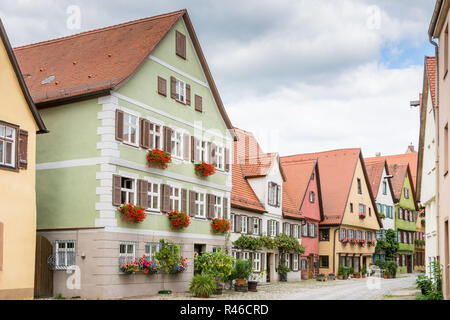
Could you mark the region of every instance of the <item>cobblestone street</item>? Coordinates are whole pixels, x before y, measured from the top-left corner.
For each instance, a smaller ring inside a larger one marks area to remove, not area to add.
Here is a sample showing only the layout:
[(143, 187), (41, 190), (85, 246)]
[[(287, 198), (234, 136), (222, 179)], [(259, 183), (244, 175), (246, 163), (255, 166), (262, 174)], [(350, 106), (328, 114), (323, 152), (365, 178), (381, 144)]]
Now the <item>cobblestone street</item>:
[[(242, 293), (228, 290), (224, 291), (224, 294), (219, 296), (214, 295), (209, 299), (228, 300), (381, 300), (385, 299), (390, 300), (415, 300), (415, 294), (418, 293), (414, 283), (416, 275), (401, 275), (394, 279), (361, 279), (339, 280), (322, 282), (311, 280), (296, 282), (271, 284), (258, 287), (258, 292), (252, 292)], [(167, 295), (159, 295), (147, 297), (141, 297), (129, 298), (139, 300), (143, 299), (152, 300), (200, 300), (194, 297), (190, 292)]]

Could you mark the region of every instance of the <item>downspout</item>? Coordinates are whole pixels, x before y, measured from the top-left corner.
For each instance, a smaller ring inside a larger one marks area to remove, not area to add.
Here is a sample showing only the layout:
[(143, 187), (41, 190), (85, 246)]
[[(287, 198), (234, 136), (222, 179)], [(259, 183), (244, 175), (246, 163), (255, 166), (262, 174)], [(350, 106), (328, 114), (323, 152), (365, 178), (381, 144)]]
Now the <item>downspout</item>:
[(335, 270), (335, 254), (336, 238), (336, 233), (339, 229), (340, 228), (336, 228), (334, 231), (333, 244), (333, 274), (336, 275)]

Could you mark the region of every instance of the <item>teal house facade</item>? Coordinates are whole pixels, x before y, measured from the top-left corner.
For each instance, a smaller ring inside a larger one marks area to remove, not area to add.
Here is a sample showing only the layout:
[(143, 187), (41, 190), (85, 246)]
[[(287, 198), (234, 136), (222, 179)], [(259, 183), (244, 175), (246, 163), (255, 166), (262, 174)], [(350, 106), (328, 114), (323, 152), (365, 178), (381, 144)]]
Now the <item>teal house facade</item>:
[[(48, 264), (53, 270), (53, 292), (68, 297), (78, 296), (86, 298), (117, 298), (156, 294), (159, 290), (186, 291), (193, 273), (194, 252), (211, 251), (226, 245), (225, 234), (212, 232), (211, 221), (217, 218), (229, 220), (232, 179), (230, 163), (234, 133), (186, 9), (170, 13), (17, 48), (15, 52), (32, 97), (51, 133), (37, 140), (37, 233), (46, 239), (53, 249)], [(160, 239), (176, 242), (181, 247), (181, 256), (188, 259), (186, 271), (175, 274), (124, 274), (119, 267), (125, 259), (134, 260), (145, 255), (150, 258), (158, 251)], [(140, 223), (125, 223), (118, 209), (126, 202), (141, 206), (145, 211), (145, 219)], [(170, 154), (172, 160), (165, 169), (147, 164), (149, 150), (161, 150)], [(172, 227), (167, 214), (173, 210), (186, 212), (190, 216), (191, 224), (180, 231)], [(215, 167), (215, 174), (205, 177), (196, 175), (195, 166), (202, 160)]]

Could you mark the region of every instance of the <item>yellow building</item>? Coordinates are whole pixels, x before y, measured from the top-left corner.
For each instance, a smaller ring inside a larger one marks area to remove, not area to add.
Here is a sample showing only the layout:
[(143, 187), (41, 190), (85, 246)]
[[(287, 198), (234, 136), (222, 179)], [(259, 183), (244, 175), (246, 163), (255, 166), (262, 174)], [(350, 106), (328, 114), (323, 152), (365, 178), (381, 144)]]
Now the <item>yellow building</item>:
[(47, 131), (28, 92), (5, 31), (0, 20), (0, 90), (1, 103), (0, 108), (0, 251), (0, 299), (32, 299), (34, 294), (34, 276), (36, 232), (36, 206), (35, 183), (36, 133), (46, 133)]
[(319, 272), (327, 275), (331, 273), (337, 275), (339, 266), (352, 267), (355, 273), (361, 272), (363, 265), (366, 269), (372, 262), (372, 257), (375, 250), (375, 233), (383, 226), (378, 216), (375, 203), (360, 149), (342, 149), (338, 150), (292, 156), (298, 159), (318, 159), (321, 184), (324, 218), (319, 227)]

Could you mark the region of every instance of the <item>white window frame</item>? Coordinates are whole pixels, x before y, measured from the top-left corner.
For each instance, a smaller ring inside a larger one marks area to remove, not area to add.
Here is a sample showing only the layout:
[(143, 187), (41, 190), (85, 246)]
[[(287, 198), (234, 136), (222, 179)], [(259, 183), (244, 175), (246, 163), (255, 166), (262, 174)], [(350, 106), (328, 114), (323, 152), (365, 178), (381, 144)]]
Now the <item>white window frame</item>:
[[(55, 243), (55, 268), (57, 269), (63, 267), (63, 268), (68, 267), (70, 267), (76, 265), (76, 241), (74, 240), (56, 240)], [(73, 264), (69, 263), (69, 257), (68, 259), (69, 254), (73, 254)], [(62, 252), (64, 261), (60, 261), (60, 257), (59, 256)], [(68, 244), (74, 245), (73, 246), (72, 248), (68, 248)], [(64, 245), (64, 248), (61, 248), (62, 245)]]
[[(2, 165), (8, 167), (15, 168), (16, 166), (16, 147), (18, 130), (14, 127), (6, 124), (0, 123), (0, 146), (2, 149), (2, 155), (0, 158), (0, 165)], [(11, 163), (7, 163), (6, 160), (6, 147), (7, 143), (11, 145)], [(6, 137), (8, 129), (12, 133), (12, 137)]]
[(225, 148), (221, 146), (216, 146), (216, 169), (223, 171), (225, 168)]
[(298, 238), (299, 234), (299, 226), (296, 224), (294, 224), (293, 233), (292, 235), (294, 238)]
[(387, 195), (387, 182), (385, 181), (383, 181), (382, 189), (383, 195)]
[(252, 230), (253, 235), (259, 235), (259, 230), (260, 224), (259, 226), (260, 220), (256, 218), (255, 218), (251, 220), (253, 221), (253, 223), (252, 227), (253, 231)]
[(292, 270), (294, 271), (298, 271), (299, 269), (299, 256), (296, 254), (294, 254), (293, 257), (293, 263)]
[(222, 218), (223, 216), (223, 197), (221, 196), (217, 196), (216, 194), (214, 204), (214, 217), (217, 218)]
[(408, 188), (405, 187), (404, 190), (404, 197), (407, 199), (409, 199), (409, 192)]
[(366, 214), (366, 205), (360, 203), (359, 206), (359, 214), (364, 213)]
[(248, 260), (250, 260), (250, 257), (249, 252), (242, 252), (241, 255), (241, 259)]
[(261, 253), (257, 252), (253, 253), (253, 266), (254, 272), (260, 272), (261, 270)]
[[(152, 149), (162, 149), (162, 126), (161, 124), (150, 121), (149, 132), (150, 135), (151, 133), (153, 137), (153, 141), (151, 141), (152, 147), (153, 145)], [(159, 127), (159, 132), (157, 132), (156, 127)], [(153, 129), (152, 127), (153, 125)], [(158, 140), (158, 144), (157, 142)]]
[(148, 259), (146, 260), (149, 261), (153, 261), (157, 252), (159, 252), (160, 248), (160, 243), (158, 242), (146, 242), (144, 245), (144, 253)]
[(289, 268), (290, 268), (290, 264), (289, 253), (285, 253), (284, 255), (285, 261), (285, 266)]
[(286, 223), (285, 226), (285, 230), (284, 230), (286, 235), (289, 236), (291, 235), (291, 225), (290, 223)]
[(241, 233), (246, 234), (248, 233), (248, 217), (246, 216), (241, 216)]
[[(125, 111), (123, 111), (123, 140), (122, 142), (129, 145), (134, 146), (139, 146), (139, 116), (136, 115)], [(135, 131), (135, 141), (134, 144), (131, 140), (131, 132), (134, 127)], [(136, 122), (134, 125), (131, 121), (132, 118), (134, 118)], [(128, 135), (128, 140), (126, 139), (126, 135)], [(127, 120), (128, 117), (128, 122)]]
[(172, 129), (171, 136), (171, 155), (175, 158), (182, 159), (183, 155), (183, 132), (180, 130), (176, 129)]
[[(127, 260), (134, 261), (136, 260), (136, 244), (135, 242), (125, 241), (120, 241), (119, 244), (119, 266)], [(121, 247), (124, 246), (125, 246), (125, 252), (121, 252)], [(132, 252), (129, 252), (129, 246), (132, 246)]]
[(230, 214), (231, 231), (231, 232), (235, 232), (235, 214), (233, 213)]
[(176, 84), (175, 82), (176, 92), (176, 100), (180, 101), (181, 102), (186, 103), (186, 82), (176, 78)]
[(203, 161), (208, 162), (208, 151), (207, 153), (208, 147), (208, 142), (201, 139), (196, 139), (196, 150), (199, 156), (199, 162)]
[[(170, 202), (170, 210), (181, 210), (181, 187), (179, 186), (170, 185), (170, 197), (169, 195)], [(175, 191), (178, 191), (178, 196), (175, 195)], [(176, 207), (175, 204), (178, 203), (178, 204)]]
[(277, 196), (278, 185), (277, 184), (273, 182), (269, 182), (269, 191), (268, 200), (268, 204), (272, 206), (276, 206), (278, 197)]
[[(124, 176), (122, 176), (121, 179), (121, 201), (122, 199), (122, 193), (125, 192), (126, 194), (126, 201), (122, 201), (122, 203), (129, 203), (136, 204), (136, 196), (137, 198), (136, 191), (136, 179), (130, 177)], [(123, 187), (122, 188), (122, 183), (123, 179), (131, 180), (132, 184), (132, 188), (131, 189)], [(133, 193), (133, 199), (130, 199), (130, 193)]]
[[(204, 192), (196, 192), (195, 198), (196, 216), (197, 217), (201, 218), (205, 218), (206, 216), (206, 193)], [(199, 209), (203, 208), (203, 214), (200, 213), (201, 210)], [(201, 197), (203, 197), (203, 200), (201, 200)]]
[[(159, 212), (160, 211), (161, 189), (161, 183), (152, 181), (148, 181), (148, 185), (150, 190), (147, 190), (148, 198), (147, 210), (151, 211), (155, 211)], [(158, 190), (157, 192), (154, 192), (154, 186), (157, 186)], [(150, 202), (153, 206), (149, 206)], [(156, 196), (156, 200), (154, 199)], [(155, 204), (156, 201), (156, 206)]]
[(239, 255), (238, 251), (234, 250), (233, 249), (232, 254), (233, 257), (236, 261), (238, 258), (238, 253)]
[(277, 231), (276, 229), (277, 225), (277, 221), (275, 220), (271, 220), (269, 224), (270, 230), (269, 229), (269, 233), (270, 231), (269, 236), (274, 237), (276, 237)]

